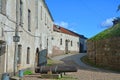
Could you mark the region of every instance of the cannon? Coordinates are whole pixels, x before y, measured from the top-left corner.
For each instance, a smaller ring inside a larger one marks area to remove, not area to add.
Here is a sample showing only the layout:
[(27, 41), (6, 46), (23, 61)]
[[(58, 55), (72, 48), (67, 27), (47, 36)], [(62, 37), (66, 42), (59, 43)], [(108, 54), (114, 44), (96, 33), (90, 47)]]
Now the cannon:
[(57, 73), (70, 72), (77, 72), (77, 68), (74, 66), (61, 66), (63, 65), (59, 66), (58, 65), (56, 66), (43, 66), (37, 67), (35, 71), (36, 73), (47, 74), (48, 72)]

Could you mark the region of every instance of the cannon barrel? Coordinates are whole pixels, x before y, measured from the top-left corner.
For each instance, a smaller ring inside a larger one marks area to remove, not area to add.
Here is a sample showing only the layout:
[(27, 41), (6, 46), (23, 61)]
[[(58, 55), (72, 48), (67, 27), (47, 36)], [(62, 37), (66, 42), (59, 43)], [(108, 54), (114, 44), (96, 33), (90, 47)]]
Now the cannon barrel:
[(77, 72), (77, 68), (74, 66), (40, 66), (42, 67), (37, 67), (36, 69), (36, 73), (46, 73), (50, 71), (53, 73), (57, 73), (68, 72)]

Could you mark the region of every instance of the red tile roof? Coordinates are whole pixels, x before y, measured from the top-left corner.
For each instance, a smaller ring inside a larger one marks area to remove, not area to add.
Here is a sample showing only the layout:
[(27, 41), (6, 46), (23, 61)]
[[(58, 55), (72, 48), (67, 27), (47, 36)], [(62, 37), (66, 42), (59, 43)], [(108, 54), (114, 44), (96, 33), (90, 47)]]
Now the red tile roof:
[(60, 29), (56, 26), (58, 25), (53, 25), (53, 31), (60, 32), (61, 32)]
[(53, 28), (54, 31), (63, 33), (68, 34), (73, 36), (77, 36), (84, 39), (88, 39), (83, 35), (81, 35), (72, 31), (62, 27), (57, 25), (54, 25)]
[(63, 33), (68, 34), (74, 36), (79, 36), (75, 34), (69, 30), (62, 27), (60, 27), (60, 31)]
[(74, 36), (79, 36), (77, 35), (71, 31), (60, 26), (56, 25), (54, 25), (53, 28), (54, 31), (60, 32)]

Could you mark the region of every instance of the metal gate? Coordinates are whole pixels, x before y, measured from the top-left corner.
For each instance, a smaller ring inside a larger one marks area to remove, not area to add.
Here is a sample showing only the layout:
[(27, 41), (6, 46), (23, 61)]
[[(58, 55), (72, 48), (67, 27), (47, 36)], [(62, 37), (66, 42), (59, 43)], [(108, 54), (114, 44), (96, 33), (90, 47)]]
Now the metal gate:
[(38, 55), (39, 56), (38, 59), (38, 66), (43, 66), (47, 64), (47, 49), (43, 49), (45, 50), (40, 51)]

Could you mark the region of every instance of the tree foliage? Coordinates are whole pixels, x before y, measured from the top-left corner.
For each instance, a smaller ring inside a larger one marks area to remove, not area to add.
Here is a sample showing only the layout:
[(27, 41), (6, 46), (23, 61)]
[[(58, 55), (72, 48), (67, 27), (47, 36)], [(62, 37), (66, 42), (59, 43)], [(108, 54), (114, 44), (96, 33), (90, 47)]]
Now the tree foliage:
[(120, 5), (119, 3), (117, 11), (119, 11), (120, 9)]

